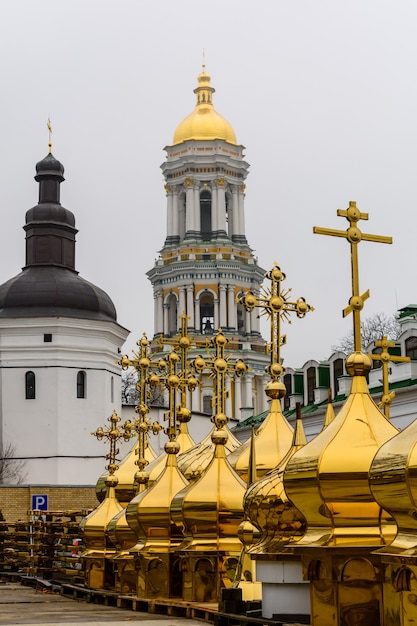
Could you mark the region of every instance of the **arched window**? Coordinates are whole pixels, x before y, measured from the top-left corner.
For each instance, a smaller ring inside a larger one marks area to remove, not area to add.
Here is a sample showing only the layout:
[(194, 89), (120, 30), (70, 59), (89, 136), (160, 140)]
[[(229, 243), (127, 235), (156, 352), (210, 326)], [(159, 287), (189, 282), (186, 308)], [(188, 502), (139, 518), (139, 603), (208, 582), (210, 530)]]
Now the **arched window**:
[(290, 405), (290, 397), (292, 393), (292, 377), (290, 373), (284, 375), (283, 380), (286, 389), (286, 393), (284, 397), (284, 407), (285, 409), (289, 409)]
[(212, 294), (209, 293), (204, 295), (200, 298), (200, 325), (202, 334), (213, 334), (214, 330), (214, 302)]
[(207, 190), (203, 190), (200, 195), (200, 208), (201, 230), (201, 234), (202, 240), (209, 241), (212, 237), (212, 206), (211, 193)]
[(77, 374), (77, 398), (85, 398), (86, 396), (86, 373), (83, 371), (79, 371)]
[(339, 391), (339, 381), (338, 379), (343, 376), (343, 359), (339, 358), (334, 361), (333, 366), (333, 371), (335, 396), (337, 396), (337, 395)]
[(110, 397), (111, 403), (114, 403), (114, 378), (115, 377), (111, 376), (111, 380), (110, 382), (111, 384), (110, 389), (110, 393), (111, 399)]
[(35, 399), (36, 397), (35, 382), (35, 375), (33, 371), (29, 371), (25, 373), (25, 395), (26, 399)]
[(314, 403), (314, 392), (316, 385), (316, 371), (314, 367), (309, 367), (307, 370), (307, 403), (310, 404)]
[(177, 299), (175, 295), (171, 294), (168, 298), (166, 303), (168, 307), (168, 329), (166, 329), (168, 336), (172, 336), (177, 333), (178, 327)]
[(213, 414), (212, 400), (212, 396), (208, 395), (204, 395), (206, 396), (203, 396), (203, 413), (205, 413), (211, 415)]
[(405, 348), (406, 356), (409, 356), (411, 360), (417, 360), (417, 337), (413, 336), (414, 337), (409, 337), (405, 342)]

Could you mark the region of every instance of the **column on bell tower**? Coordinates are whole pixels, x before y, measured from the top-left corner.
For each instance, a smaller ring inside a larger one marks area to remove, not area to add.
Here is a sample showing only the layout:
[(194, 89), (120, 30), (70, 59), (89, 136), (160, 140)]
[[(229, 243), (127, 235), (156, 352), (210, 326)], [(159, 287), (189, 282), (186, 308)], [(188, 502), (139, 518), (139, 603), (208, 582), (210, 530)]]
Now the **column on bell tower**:
[(227, 326), (227, 305), (226, 294), (227, 286), (220, 284), (219, 287), (219, 294), (220, 316), (220, 328), (225, 329)]
[(191, 330), (195, 328), (194, 311), (194, 285), (188, 285), (186, 289), (187, 295), (187, 310), (186, 310), (188, 318), (188, 326)]
[(165, 245), (173, 245), (179, 243), (179, 223), (178, 200), (178, 188), (165, 185), (165, 188), (167, 200), (167, 235)]
[(216, 215), (216, 229), (213, 228), (213, 234), (215, 238), (223, 237), (227, 237), (226, 228), (226, 198), (225, 191), (226, 182), (224, 178), (218, 178), (216, 191), (217, 191), (217, 204), (215, 213)]
[(236, 306), (234, 292), (234, 288), (232, 284), (227, 287), (228, 307), (228, 323), (227, 325), (229, 330), (237, 331), (236, 314)]
[(195, 237), (195, 210), (194, 201), (195, 197), (194, 190), (194, 181), (190, 178), (185, 179), (186, 197), (186, 204), (185, 208), (186, 212), (185, 221), (185, 238), (187, 239)]

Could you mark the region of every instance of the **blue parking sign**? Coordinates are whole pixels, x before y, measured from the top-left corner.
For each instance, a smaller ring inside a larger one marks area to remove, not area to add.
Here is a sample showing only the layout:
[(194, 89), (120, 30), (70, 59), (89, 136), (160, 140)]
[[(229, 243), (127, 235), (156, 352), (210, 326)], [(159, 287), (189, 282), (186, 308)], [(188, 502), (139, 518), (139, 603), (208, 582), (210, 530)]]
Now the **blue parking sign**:
[(32, 510), (36, 510), (47, 511), (48, 509), (48, 495), (43, 495), (35, 494), (37, 495), (32, 495)]

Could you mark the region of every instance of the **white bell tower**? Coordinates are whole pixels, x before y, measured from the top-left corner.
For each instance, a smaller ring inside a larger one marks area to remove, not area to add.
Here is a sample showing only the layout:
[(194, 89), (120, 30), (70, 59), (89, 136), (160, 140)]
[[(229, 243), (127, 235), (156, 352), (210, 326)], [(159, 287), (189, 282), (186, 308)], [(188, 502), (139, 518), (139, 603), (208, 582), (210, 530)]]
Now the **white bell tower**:
[[(237, 143), (233, 128), (213, 107), (213, 88), (203, 66), (195, 92), (197, 101), (194, 111), (180, 123), (174, 134), (173, 144), (166, 147), (167, 158), (161, 167), (164, 175), (167, 200), (167, 231), (164, 245), (154, 266), (148, 273), (154, 292), (154, 336), (174, 336), (181, 327), (180, 315), (186, 311), (190, 334), (203, 337), (221, 328), (229, 340), (229, 348), (237, 357), (244, 358), (253, 369), (241, 380), (233, 382), (229, 410), (240, 420), (242, 407), (252, 407), (256, 414), (268, 408), (263, 390), (266, 379), (264, 369), (269, 362), (256, 313), (248, 313), (236, 300), (236, 296), (249, 289), (257, 296), (265, 272), (258, 265), (246, 238), (245, 227), (245, 183), (249, 166), (244, 159), (243, 146)], [(204, 410), (208, 407), (203, 396), (194, 410)]]

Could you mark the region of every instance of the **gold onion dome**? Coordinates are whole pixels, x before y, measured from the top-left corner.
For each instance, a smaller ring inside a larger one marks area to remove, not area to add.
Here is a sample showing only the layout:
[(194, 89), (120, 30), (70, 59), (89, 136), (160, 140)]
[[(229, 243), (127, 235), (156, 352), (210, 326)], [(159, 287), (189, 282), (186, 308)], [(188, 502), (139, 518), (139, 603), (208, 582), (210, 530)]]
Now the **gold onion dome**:
[(291, 447), (283, 459), (276, 468), (251, 485), (245, 495), (244, 502), (245, 518), (251, 521), (260, 532), (260, 536), (249, 549), (249, 553), (271, 554), (280, 550), (287, 542), (298, 539), (304, 534), (306, 527), (306, 522), (304, 517), (288, 498), (284, 486), (284, 472), (287, 465), (292, 456), (307, 443), (300, 414), (298, 414)]
[[(215, 449), (215, 445), (212, 438), (213, 434), (217, 428), (215, 425), (210, 432), (204, 437), (202, 441), (198, 443), (183, 453), (178, 456), (178, 467), (187, 480), (191, 481), (200, 477), (202, 473), (208, 466), (212, 460)], [(233, 435), (226, 424), (224, 427), (228, 435), (227, 440), (224, 445), (226, 456), (241, 446), (241, 442)]]
[[(287, 453), (292, 443), (293, 435), (293, 430), (282, 413), (280, 400), (285, 394), (285, 385), (280, 381), (272, 381), (268, 383), (265, 392), (271, 400), (271, 404), (269, 413), (257, 432), (254, 440), (257, 475), (259, 478), (274, 469)], [(245, 443), (229, 455), (228, 459), (232, 466), (242, 479), (247, 481), (250, 458), (250, 438)]]
[(107, 491), (104, 500), (81, 522), (80, 527), (82, 531), (85, 545), (87, 550), (82, 556), (88, 556), (95, 552), (98, 552), (103, 554), (109, 551), (114, 552), (115, 546), (107, 532), (108, 524), (117, 514), (123, 510), (116, 497), (115, 492), (115, 488), (117, 485), (117, 478), (113, 475), (108, 475), (105, 480)]
[(318, 435), (292, 456), (287, 465), (284, 475), (284, 485), (287, 496), (302, 513), (307, 520), (307, 530), (297, 546), (317, 545), (334, 547), (349, 546), (359, 547), (380, 546), (391, 540), (395, 534), (395, 525), (390, 515), (379, 506), (373, 495), (369, 484), (368, 475), (373, 458), (381, 446), (398, 432), (379, 410), (369, 394), (366, 377), (372, 366), (371, 358), (358, 350), (346, 359), (346, 369), (353, 378), (349, 397), (334, 420)]
[(190, 551), (232, 551), (239, 552), (241, 548), (241, 543), (237, 536), (239, 526), (243, 520), (243, 498), (246, 488), (245, 484), (234, 471), (228, 462), (225, 452), (225, 446), (228, 436), (224, 420), (220, 420), (217, 428), (212, 431), (212, 439), (215, 446), (214, 455), (209, 465), (202, 475), (174, 497), (171, 508), (172, 518), (176, 525), (183, 528), (185, 539), (179, 549)]
[(380, 549), (377, 553), (402, 557), (414, 557), (413, 564), (417, 555), (417, 419), (401, 432), (382, 446), (375, 456), (370, 469), (370, 483), (372, 492), (375, 498), (383, 508), (390, 512), (397, 523), (398, 529), (395, 539), (388, 547)]
[[(135, 480), (135, 474), (138, 469), (136, 462), (138, 459), (138, 442), (136, 441), (132, 448), (122, 460), (114, 474), (117, 478), (118, 482), (115, 488), (115, 494), (118, 501), (125, 507), (132, 499), (136, 493), (136, 489), (134, 484)], [(106, 493), (106, 488), (105, 481), (109, 473), (106, 470), (99, 478), (96, 485), (96, 495), (99, 502), (103, 501)], [(150, 445), (146, 445), (145, 452), (145, 458), (148, 464), (153, 462), (156, 456), (155, 453)]]
[(134, 531), (139, 540), (144, 541), (144, 550), (154, 547), (161, 551), (167, 551), (174, 542), (178, 543), (182, 538), (181, 532), (171, 521), (170, 509), (173, 496), (187, 485), (187, 481), (178, 470), (176, 456), (179, 450), (179, 444), (174, 441), (169, 441), (165, 444), (166, 460), (166, 466), (159, 478), (147, 489), (133, 498), (126, 508), (126, 518), (129, 525)]
[(230, 123), (217, 113), (212, 102), (212, 96), (215, 90), (210, 83), (210, 75), (205, 72), (205, 67), (203, 64), (203, 70), (198, 77), (198, 86), (194, 91), (197, 97), (196, 107), (193, 112), (189, 115), (180, 123), (175, 131), (173, 142), (174, 145), (182, 143), (188, 140), (209, 140), (220, 139), (232, 144), (237, 144), (234, 131)]

